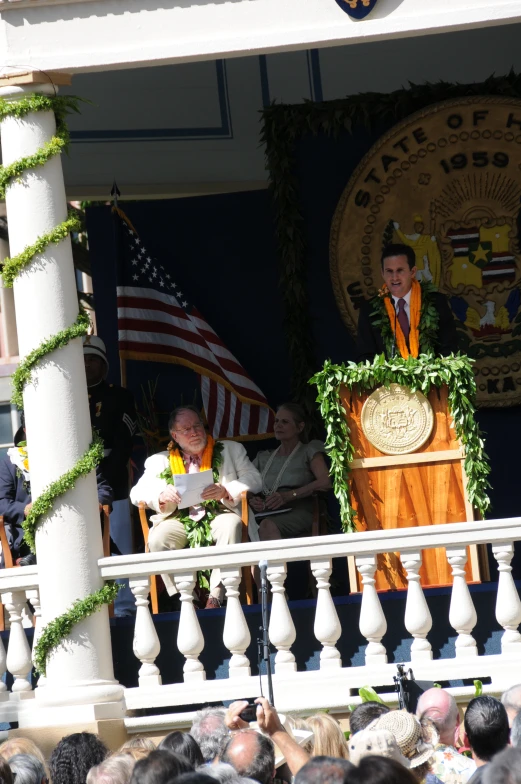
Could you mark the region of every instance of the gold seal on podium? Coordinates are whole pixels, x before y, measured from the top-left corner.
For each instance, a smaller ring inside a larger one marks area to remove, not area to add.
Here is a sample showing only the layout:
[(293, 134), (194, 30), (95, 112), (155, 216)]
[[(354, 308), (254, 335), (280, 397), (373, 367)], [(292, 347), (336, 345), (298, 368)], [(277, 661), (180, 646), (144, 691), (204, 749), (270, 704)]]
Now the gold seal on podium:
[(419, 449), (428, 439), (433, 429), (434, 419), (432, 407), (426, 397), (418, 391), (414, 392), (398, 384), (391, 384), (389, 388), (381, 387), (374, 391), (367, 399), (362, 409), (361, 422), (363, 432), (372, 445), (385, 454), (395, 455), (412, 453)]

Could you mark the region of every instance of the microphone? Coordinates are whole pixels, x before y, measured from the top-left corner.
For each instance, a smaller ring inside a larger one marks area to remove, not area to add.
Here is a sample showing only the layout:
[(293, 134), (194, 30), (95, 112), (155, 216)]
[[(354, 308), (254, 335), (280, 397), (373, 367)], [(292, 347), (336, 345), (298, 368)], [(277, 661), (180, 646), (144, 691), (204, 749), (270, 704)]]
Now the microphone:
[(259, 566), (261, 578), (261, 613), (262, 623), (261, 627), (262, 635), (262, 640), (258, 640), (262, 651), (262, 657), (266, 665), (266, 671), (268, 683), (268, 695), (270, 705), (274, 705), (272, 677), (270, 659), (268, 625), (269, 627), (268, 608), (268, 597), (267, 574), (268, 562), (264, 559), (259, 562)]
[(264, 559), (259, 562), (259, 566), (261, 579), (261, 591), (264, 593), (267, 589), (267, 569), (268, 563), (266, 559)]
[(391, 348), (391, 359), (394, 359), (396, 351), (397, 345), (396, 335), (397, 321), (397, 314), (396, 303), (395, 299), (391, 295), (391, 302), (393, 303), (394, 313), (395, 314), (394, 325), (393, 344)]

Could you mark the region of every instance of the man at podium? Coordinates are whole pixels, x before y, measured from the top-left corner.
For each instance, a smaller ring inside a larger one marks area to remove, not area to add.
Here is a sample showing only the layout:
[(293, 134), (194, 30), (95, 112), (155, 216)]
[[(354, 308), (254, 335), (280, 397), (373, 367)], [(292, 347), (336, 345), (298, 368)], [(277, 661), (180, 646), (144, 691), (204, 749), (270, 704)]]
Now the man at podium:
[(419, 283), (416, 279), (415, 254), (412, 248), (404, 244), (390, 244), (383, 249), (381, 264), (384, 285), (376, 297), (364, 303), (360, 309), (357, 337), (357, 361), (371, 360), (378, 354), (384, 353), (388, 359), (398, 355), (406, 358), (411, 355), (417, 357), (421, 352), (444, 356), (458, 350), (458, 340), (456, 327), (449, 304), (445, 296), (428, 283)]

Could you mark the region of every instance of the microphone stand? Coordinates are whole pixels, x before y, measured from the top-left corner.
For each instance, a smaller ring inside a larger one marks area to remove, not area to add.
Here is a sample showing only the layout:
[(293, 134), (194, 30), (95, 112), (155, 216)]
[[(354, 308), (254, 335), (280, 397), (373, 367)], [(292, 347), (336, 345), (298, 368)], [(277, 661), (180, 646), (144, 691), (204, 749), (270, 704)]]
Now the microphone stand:
[(268, 627), (269, 623), (268, 616), (268, 605), (267, 596), (268, 592), (267, 583), (267, 560), (262, 560), (259, 564), (261, 579), (261, 611), (262, 623), (261, 627), (262, 635), (262, 643), (263, 659), (266, 665), (266, 670), (268, 685), (268, 698), (270, 706), (274, 706), (273, 688), (269, 644)]

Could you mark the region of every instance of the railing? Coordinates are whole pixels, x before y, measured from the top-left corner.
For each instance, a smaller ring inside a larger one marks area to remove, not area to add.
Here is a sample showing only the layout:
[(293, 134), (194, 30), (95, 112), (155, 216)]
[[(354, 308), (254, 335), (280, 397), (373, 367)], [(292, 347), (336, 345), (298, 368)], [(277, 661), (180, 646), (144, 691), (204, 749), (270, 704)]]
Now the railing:
[[(519, 679), (521, 603), (511, 572), (514, 541), (521, 539), (521, 518), (362, 533), (234, 545), (191, 550), (122, 556), (99, 559), (100, 575), (106, 579), (129, 577), (137, 608), (134, 631), (133, 652), (141, 664), (138, 687), (125, 689), (127, 709), (189, 705), (258, 695), (258, 685), (246, 653), (252, 639), (239, 598), (241, 568), (267, 558), (272, 600), (269, 635), (276, 651), (274, 682), (278, 707), (284, 711), (343, 707), (355, 701), (349, 694), (364, 685), (389, 686), (388, 700), (393, 700), (392, 685), (395, 665), (388, 663), (388, 655), (382, 641), (388, 626), (374, 579), (378, 553), (399, 551), (408, 580), (403, 623), (412, 640), (410, 659), (417, 679), (440, 681), (491, 678), (487, 690), (496, 694)], [(18, 710), (30, 709), (31, 686), (27, 680), (32, 658), (21, 620), (21, 609), (27, 596), (34, 603), (36, 619), (35, 638), (39, 634), (40, 622), (36, 566), (0, 571), (0, 595), (10, 615), (11, 629), (7, 657), (0, 642), (0, 671), (9, 670), (15, 678), (12, 693), (0, 690), (0, 721), (13, 720)], [(500, 654), (480, 655), (473, 633), (478, 617), (465, 577), (467, 545), (490, 543), (500, 571), (495, 610), (496, 621), (503, 630)], [(192, 600), (198, 570), (220, 568), (227, 598), (221, 638), (230, 654), (228, 678), (208, 680), (200, 657), (206, 642)], [(148, 605), (149, 576), (166, 572), (173, 575), (180, 594), (181, 607), (176, 646), (184, 658), (183, 682), (164, 685), (156, 662), (161, 647)], [(434, 622), (420, 582), (421, 550), (444, 546), (453, 577), (448, 622), (456, 634), (454, 658), (435, 658), (428, 637)], [(313, 632), (321, 648), (319, 670), (298, 671), (293, 650), (300, 645), (285, 594), (286, 562), (308, 561), (318, 589)], [(359, 616), (360, 646), (365, 645), (365, 664), (355, 667), (343, 666), (337, 644), (343, 629), (329, 587), (333, 558), (354, 556), (363, 584)], [(460, 687), (461, 695), (474, 691), (469, 687)], [(394, 609), (393, 623), (399, 622)]]

